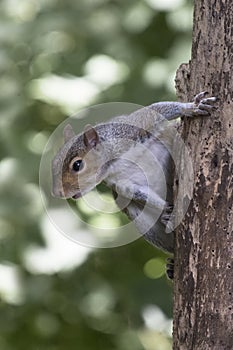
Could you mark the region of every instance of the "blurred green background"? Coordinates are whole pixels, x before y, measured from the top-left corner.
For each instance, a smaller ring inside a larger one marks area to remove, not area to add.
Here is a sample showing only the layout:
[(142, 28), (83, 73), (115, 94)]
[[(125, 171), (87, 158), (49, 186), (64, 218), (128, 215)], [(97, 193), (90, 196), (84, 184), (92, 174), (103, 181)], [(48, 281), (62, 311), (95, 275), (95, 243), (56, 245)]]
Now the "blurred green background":
[[(174, 75), (179, 64), (188, 61), (190, 56), (192, 15), (192, 2), (183, 0), (21, 0), (1, 0), (0, 5), (0, 85), (0, 277), (0, 350), (7, 350), (114, 350), (171, 350), (172, 287), (164, 275), (165, 255), (141, 239), (122, 247), (107, 249), (91, 249), (79, 246), (64, 237), (50, 224), (42, 204), (38, 183), (40, 158), (47, 140), (55, 128), (71, 114), (91, 105), (108, 102), (130, 102), (144, 105), (161, 100), (175, 100)], [(86, 213), (87, 220), (92, 219), (93, 213)]]

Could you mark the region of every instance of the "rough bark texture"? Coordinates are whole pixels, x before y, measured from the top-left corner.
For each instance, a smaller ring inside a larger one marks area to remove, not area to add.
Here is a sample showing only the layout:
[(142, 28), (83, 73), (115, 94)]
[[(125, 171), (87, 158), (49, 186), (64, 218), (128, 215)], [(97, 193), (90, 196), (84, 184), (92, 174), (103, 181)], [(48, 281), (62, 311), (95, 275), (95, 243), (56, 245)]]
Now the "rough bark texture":
[(212, 95), (219, 97), (218, 110), (210, 117), (184, 121), (182, 131), (186, 144), (190, 147), (194, 170), (194, 191), (188, 212), (176, 233), (175, 273), (174, 288), (174, 350), (181, 350), (223, 350), (233, 350), (233, 344), (233, 208), (233, 0), (195, 0), (192, 58), (189, 64), (182, 65), (178, 71), (176, 80), (178, 97), (183, 101), (190, 100), (196, 93), (206, 90)]

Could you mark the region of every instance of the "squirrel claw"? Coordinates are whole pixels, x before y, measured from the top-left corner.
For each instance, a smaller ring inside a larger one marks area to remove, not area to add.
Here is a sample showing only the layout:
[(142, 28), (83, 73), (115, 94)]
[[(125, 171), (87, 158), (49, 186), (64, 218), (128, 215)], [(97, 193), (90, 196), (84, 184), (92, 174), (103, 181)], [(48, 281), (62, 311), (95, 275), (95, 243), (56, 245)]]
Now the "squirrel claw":
[(174, 209), (173, 205), (170, 205), (168, 204), (163, 211), (161, 217), (161, 221), (166, 228), (166, 233), (170, 233), (174, 230), (172, 220), (173, 218), (173, 209)]
[(201, 99), (202, 101), (204, 97), (208, 95), (208, 91), (204, 91), (199, 93), (194, 97), (194, 102), (197, 106), (201, 101)]
[(217, 98), (213, 96), (209, 97), (206, 97), (208, 93), (209, 92), (205, 91), (198, 94), (194, 97), (194, 103), (193, 101), (194, 107), (194, 109), (192, 115), (206, 116), (210, 115), (211, 111), (215, 110), (217, 108), (214, 105), (217, 100)]
[(168, 279), (173, 280), (174, 278), (174, 259), (172, 258), (167, 258), (166, 270), (166, 274), (168, 278)]

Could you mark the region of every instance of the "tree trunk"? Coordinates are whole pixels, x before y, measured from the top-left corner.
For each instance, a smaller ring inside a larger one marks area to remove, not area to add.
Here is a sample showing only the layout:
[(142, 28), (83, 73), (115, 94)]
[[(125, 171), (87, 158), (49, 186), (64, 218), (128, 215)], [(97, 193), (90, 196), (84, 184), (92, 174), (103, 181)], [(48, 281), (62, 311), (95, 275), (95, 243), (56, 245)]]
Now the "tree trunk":
[[(233, 344), (233, 237), (233, 67), (233, 0), (195, 0), (192, 54), (191, 64), (183, 65), (178, 70), (176, 79), (178, 96), (183, 101), (191, 100), (196, 93), (207, 90), (211, 95), (219, 98), (218, 109), (209, 117), (184, 120), (182, 127), (182, 134), (186, 144), (189, 148), (193, 163), (194, 175), (194, 192), (188, 211), (182, 223), (177, 230), (176, 235), (174, 291), (174, 350), (233, 350)], [(185, 185), (180, 182), (179, 186)]]

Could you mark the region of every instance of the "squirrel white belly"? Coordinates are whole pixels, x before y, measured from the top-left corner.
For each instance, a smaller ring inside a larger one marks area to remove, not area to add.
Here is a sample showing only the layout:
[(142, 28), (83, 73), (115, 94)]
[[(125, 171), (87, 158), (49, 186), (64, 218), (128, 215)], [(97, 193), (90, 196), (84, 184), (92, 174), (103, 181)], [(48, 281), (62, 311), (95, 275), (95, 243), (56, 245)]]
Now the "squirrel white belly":
[(200, 92), (191, 103), (169, 102), (155, 103), (147, 107), (142, 108), (131, 114), (113, 118), (108, 122), (94, 126), (87, 125), (82, 133), (75, 135), (69, 123), (65, 128), (64, 133), (65, 143), (54, 158), (52, 166), (53, 184), (53, 194), (57, 197), (78, 199), (90, 191), (97, 185), (102, 182), (112, 189), (115, 200), (119, 207), (135, 225), (140, 233), (151, 243), (164, 250), (172, 253), (174, 244), (174, 232), (166, 233), (166, 225), (169, 220), (169, 216), (172, 210), (173, 202), (174, 165), (172, 158), (174, 135), (177, 123), (174, 119), (184, 116), (190, 117), (197, 116), (208, 116), (214, 108), (215, 97), (206, 97), (207, 92)]

